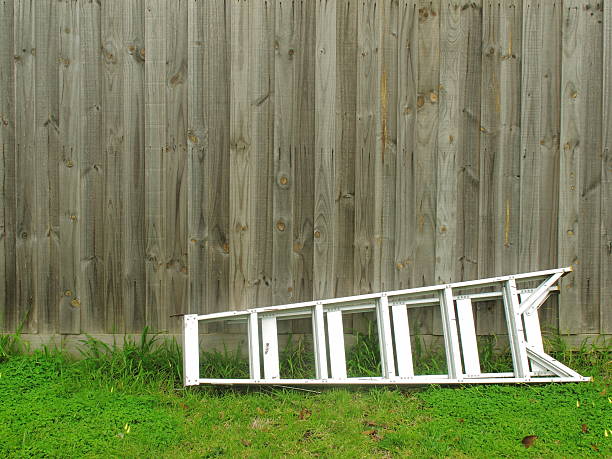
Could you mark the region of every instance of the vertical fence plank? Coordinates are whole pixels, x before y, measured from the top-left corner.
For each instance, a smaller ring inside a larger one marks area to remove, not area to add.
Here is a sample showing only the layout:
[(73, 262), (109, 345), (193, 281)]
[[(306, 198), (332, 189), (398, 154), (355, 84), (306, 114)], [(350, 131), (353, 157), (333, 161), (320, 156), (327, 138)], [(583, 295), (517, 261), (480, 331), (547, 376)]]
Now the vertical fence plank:
[(435, 274), (437, 284), (463, 280), (466, 270), (473, 275), (477, 252), (477, 183), (474, 187), (474, 171), (476, 167), (479, 129), (477, 122), (480, 108), (476, 103), (480, 87), (479, 75), (480, 71), (479, 49), (481, 20), (478, 5), (474, 3), (464, 8), (459, 2), (442, 4), (440, 34), (440, 79), (437, 170), (436, 231), (436, 245)]
[(207, 242), (208, 255), (206, 289), (206, 310), (211, 312), (225, 310), (229, 307), (229, 282), (230, 246), (229, 241), (230, 223), (229, 219), (230, 203), (229, 187), (230, 173), (230, 55), (230, 28), (229, 3), (225, 0), (217, 0), (209, 2), (208, 43), (209, 47), (207, 64), (210, 79), (208, 83), (206, 96), (209, 104), (208, 113), (208, 152), (206, 169), (208, 173), (206, 179), (209, 183), (207, 210), (208, 227)]
[(36, 252), (39, 236), (36, 231), (37, 216), (36, 181), (29, 178), (33, 170), (36, 176), (39, 169), (36, 159), (36, 137), (32, 131), (36, 124), (36, 76), (35, 72), (36, 52), (35, 35), (36, 31), (35, 16), (35, 1), (20, 1), (15, 12), (15, 70), (16, 117), (15, 128), (16, 150), (16, 259), (17, 293), (16, 301), (18, 325), (25, 332), (36, 333), (37, 307), (36, 280), (37, 259)]
[(355, 166), (355, 248), (354, 271), (354, 292), (358, 294), (368, 293), (380, 289), (380, 266), (376, 266), (380, 261), (380, 237), (382, 212), (380, 204), (375, 199), (382, 194), (376, 192), (376, 185), (382, 181), (382, 176), (377, 179), (382, 173), (381, 165), (376, 163), (383, 159), (377, 154), (380, 112), (380, 87), (379, 62), (381, 51), (380, 35), (382, 2), (360, 2), (358, 11), (357, 32), (358, 39), (356, 123), (357, 137), (357, 148)]
[(36, 300), (38, 307), (38, 331), (43, 334), (56, 332), (59, 297), (58, 273), (58, 213), (57, 209), (59, 183), (58, 178), (58, 137), (59, 69), (58, 58), (59, 32), (57, 3), (49, 0), (35, 2), (36, 54), (35, 66), (36, 78), (36, 123), (35, 127), (36, 157), (36, 239)]
[(214, 308), (207, 304), (206, 298), (209, 285), (207, 281), (207, 269), (208, 255), (207, 238), (210, 233), (208, 221), (208, 212), (209, 200), (207, 178), (214, 178), (208, 174), (206, 159), (209, 153), (208, 148), (210, 131), (207, 123), (209, 116), (208, 86), (210, 81), (210, 69), (208, 65), (208, 56), (210, 51), (209, 34), (209, 25), (210, 9), (208, 3), (195, 0), (190, 0), (188, 18), (188, 39), (189, 43), (188, 66), (188, 91), (190, 103), (188, 105), (188, 193), (189, 214), (188, 219), (189, 243), (188, 247), (189, 297), (188, 311), (192, 313), (213, 312)]
[[(295, 85), (299, 90), (294, 91), (295, 114), (292, 127), (295, 147), (292, 161), (293, 195), (292, 220), (293, 224), (292, 247), (292, 289), (293, 302), (313, 299), (313, 253), (314, 237), (313, 233), (314, 211), (314, 184), (315, 166), (314, 162), (315, 124), (315, 70), (316, 42), (316, 14), (317, 2), (296, 2), (296, 28), (299, 39), (295, 51)], [(311, 320), (304, 320), (296, 324), (295, 332), (311, 328)]]
[[(440, 58), (439, 45), (440, 23), (440, 1), (431, 1), (420, 0), (419, 4), (417, 101), (416, 122), (417, 123), (416, 146), (414, 157), (415, 226), (414, 242), (415, 246), (413, 281), (413, 287), (433, 284), (435, 275), (436, 174), (437, 135)], [(436, 317), (437, 331), (440, 331), (440, 313), (429, 309), (418, 312), (415, 325), (423, 333), (432, 333), (433, 317)]]
[(124, 56), (123, 79), (124, 96), (123, 111), (123, 130), (124, 134), (122, 160), (123, 217), (121, 235), (123, 243), (123, 266), (122, 281), (123, 317), (115, 317), (115, 324), (120, 320), (125, 322), (125, 331), (130, 332), (141, 332), (146, 323), (147, 290), (146, 285), (145, 258), (147, 251), (147, 243), (145, 199), (145, 85), (145, 15), (144, 0), (129, 0), (124, 3), (124, 40), (122, 44)]
[(82, 132), (81, 187), (80, 209), (76, 217), (81, 223), (81, 260), (79, 274), (80, 303), (82, 328), (91, 332), (105, 331), (105, 309), (104, 268), (103, 264), (104, 252), (104, 233), (109, 228), (104, 228), (104, 184), (106, 172), (106, 163), (102, 146), (101, 74), (100, 3), (92, 1), (80, 2), (79, 19), (80, 57), (81, 61), (80, 72), (81, 83), (80, 112)]
[(600, 223), (602, 127), (600, 122), (602, 106), (602, 8), (579, 0), (569, 0), (564, 3), (563, 32), (563, 55), (561, 97), (561, 147), (559, 221), (559, 261), (564, 265), (571, 264), (576, 270), (561, 283), (559, 328), (561, 332), (580, 333), (597, 333), (600, 329)]
[(417, 143), (416, 121), (418, 72), (418, 32), (419, 16), (415, 0), (400, 2), (398, 25), (398, 101), (397, 114), (398, 126), (397, 139), (396, 178), (395, 241), (395, 282), (396, 288), (403, 289), (412, 286), (416, 268), (414, 263), (415, 247), (415, 240), (413, 236), (416, 228), (415, 187), (416, 175), (414, 165), (415, 152)]
[(334, 290), (334, 244), (335, 225), (334, 198), (334, 167), (336, 95), (336, 38), (335, 27), (337, 10), (335, 2), (324, 0), (318, 0), (316, 8), (316, 39), (315, 82), (315, 193), (313, 286), (313, 296), (318, 299), (332, 297)]
[[(522, 4), (520, 0), (508, 0), (501, 2), (492, 2), (488, 0), (483, 3), (483, 42), (481, 106), (480, 210), (481, 222), (479, 229), (478, 274), (482, 277), (517, 272), (518, 256), (519, 201), (520, 181), (520, 66), (522, 22), (521, 17)], [(504, 316), (499, 305), (484, 303), (478, 306), (478, 329), (505, 334)]]
[(0, 331), (13, 331), (16, 325), (15, 314), (16, 271), (15, 258), (15, 128), (15, 70), (14, 49), (14, 0), (0, 2), (0, 30), (4, 31), (0, 44), (0, 202)]
[(60, 187), (60, 283), (62, 298), (60, 302), (60, 333), (81, 333), (80, 309), (80, 286), (81, 236), (82, 226), (78, 218), (80, 207), (82, 140), (82, 123), (80, 111), (80, 37), (78, 5), (74, 2), (62, 2), (60, 6), (60, 117), (59, 122), (62, 153), (59, 176)]
[(268, 177), (271, 172), (273, 120), (273, 56), (274, 4), (261, 0), (247, 3), (236, 0), (231, 4), (232, 30), (231, 57), (231, 96), (233, 100), (231, 106), (230, 149), (230, 244), (231, 250), (230, 273), (230, 299), (232, 307), (242, 308), (268, 304), (271, 300), (272, 253), (271, 210), (271, 201), (270, 197), (272, 182)]
[(377, 163), (375, 195), (376, 207), (380, 213), (379, 217), (381, 226), (376, 241), (377, 260), (375, 268), (376, 275), (379, 279), (377, 289), (383, 291), (391, 290), (396, 288), (395, 274), (395, 217), (397, 202), (396, 190), (398, 123), (398, 117), (397, 108), (399, 91), (398, 84), (398, 52), (399, 0), (390, 0), (379, 3), (381, 13), (380, 28), (377, 32), (379, 37), (380, 54), (378, 62), (377, 77), (379, 81), (379, 93), (380, 105), (377, 120), (376, 153)]
[[(292, 248), (292, 235), (293, 231), (292, 210), (294, 187), (294, 178), (292, 172), (292, 165), (296, 148), (293, 127), (296, 114), (295, 93), (301, 89), (295, 85), (296, 69), (295, 49), (299, 39), (299, 22), (295, 22), (299, 13), (299, 6), (292, 2), (275, 0), (275, 15), (274, 98), (274, 135), (273, 204), (273, 250), (272, 303), (277, 304), (291, 303), (293, 297)], [(281, 329), (286, 325), (280, 324)]]
[(601, 193), (601, 282), (600, 288), (601, 294), (600, 302), (601, 314), (601, 325), (600, 334), (612, 334), (612, 285), (612, 211), (609, 207), (612, 207), (612, 2), (608, 0), (604, 4), (603, 31), (603, 107), (604, 111), (602, 124), (603, 128), (602, 186)]
[[(534, 271), (557, 266), (557, 255), (559, 182), (558, 178), (559, 156), (561, 49), (561, 25), (562, 7), (561, 2), (551, 2), (536, 0), (526, 0), (523, 9), (523, 33), (521, 101), (521, 159), (520, 188), (519, 271)], [(556, 329), (559, 322), (550, 301), (540, 311), (546, 324)]]
[(165, 276), (167, 285), (164, 289), (163, 301), (160, 312), (160, 319), (164, 329), (175, 332), (180, 329), (179, 321), (169, 316), (186, 312), (188, 291), (187, 276), (187, 168), (187, 134), (188, 126), (187, 79), (188, 75), (187, 36), (187, 0), (165, 2), (167, 25), (165, 41), (166, 51), (166, 65), (165, 74), (167, 139), (162, 165), (164, 185), (163, 194), (163, 208), (166, 240), (164, 247), (162, 269), (166, 271)]
[(101, 32), (102, 60), (101, 74), (102, 84), (102, 141), (105, 149), (104, 176), (105, 195), (104, 200), (104, 251), (103, 264), (104, 286), (102, 296), (105, 300), (106, 331), (118, 333), (123, 332), (130, 328), (124, 317), (123, 280), (123, 204), (122, 173), (125, 135), (123, 118), (124, 112), (123, 102), (124, 98), (123, 82), (124, 57), (129, 57), (124, 47), (123, 1), (112, 0), (103, 3), (101, 13)]
[(458, 176), (457, 207), (457, 232), (456, 236), (457, 246), (455, 257), (455, 268), (456, 280), (466, 280), (478, 278), (479, 211), (480, 173), (480, 111), (481, 107), (480, 92), (482, 72), (482, 0), (471, 3), (463, 13), (467, 16), (465, 51), (467, 60), (462, 102), (459, 115), (459, 127), (457, 169)]
[(334, 277), (333, 296), (347, 296), (353, 294), (354, 269), (355, 199), (355, 176), (356, 128), (357, 60), (357, 13), (359, 1), (354, 0), (342, 0), (337, 2), (335, 24), (336, 32), (336, 104), (334, 170), (335, 219), (333, 241)]
[(145, 155), (145, 185), (146, 265), (146, 324), (157, 330), (163, 329), (166, 323), (163, 316), (166, 282), (166, 274), (164, 257), (166, 240), (163, 202), (164, 184), (163, 159), (167, 149), (166, 128), (166, 26), (167, 22), (165, 0), (145, 0)]

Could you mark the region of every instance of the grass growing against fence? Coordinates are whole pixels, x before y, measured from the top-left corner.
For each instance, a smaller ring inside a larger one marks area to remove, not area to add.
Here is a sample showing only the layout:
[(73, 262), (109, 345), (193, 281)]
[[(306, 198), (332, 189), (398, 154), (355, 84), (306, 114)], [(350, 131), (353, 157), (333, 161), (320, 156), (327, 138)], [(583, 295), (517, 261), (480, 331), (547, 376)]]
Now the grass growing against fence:
[[(609, 387), (612, 377), (612, 350), (609, 342), (585, 342), (579, 350), (571, 351), (561, 337), (554, 336), (546, 343), (549, 353), (595, 379), (593, 383), (531, 386), (471, 386), (460, 388), (429, 387), (418, 391), (392, 388), (328, 389), (319, 394), (271, 388), (251, 389), (183, 389), (180, 385), (181, 359), (179, 345), (146, 332), (137, 340), (127, 340), (123, 346), (108, 346), (89, 338), (82, 345), (82, 359), (74, 361), (57, 349), (46, 349), (26, 354), (27, 346), (16, 336), (0, 338), (0, 457), (54, 456), (195, 457), (241, 456), (254, 457), (298, 456), (375, 457), (483, 457), (500, 456), (523, 457), (612, 456), (612, 394)], [(221, 377), (249, 372), (241, 353), (227, 350), (202, 354), (202, 368)], [(304, 377), (312, 368), (311, 352), (306, 342), (295, 339), (281, 353), (281, 372), (292, 377)], [(376, 339), (371, 333), (358, 338), (356, 347), (347, 354), (347, 366), (361, 373), (377, 368)], [(494, 339), (481, 343), (482, 365), (488, 371), (506, 364), (506, 354), (497, 350)], [(426, 371), (442, 367), (443, 354), (430, 353)], [(426, 353), (421, 343), (415, 346), (415, 361)]]

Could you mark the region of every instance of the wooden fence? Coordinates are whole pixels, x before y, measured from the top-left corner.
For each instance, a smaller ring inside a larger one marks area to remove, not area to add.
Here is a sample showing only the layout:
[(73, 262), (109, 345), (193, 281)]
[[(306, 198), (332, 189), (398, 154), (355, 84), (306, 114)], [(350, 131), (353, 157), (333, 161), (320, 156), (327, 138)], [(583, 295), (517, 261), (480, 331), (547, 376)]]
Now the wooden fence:
[[(0, 0), (0, 326), (9, 332), (22, 324), (26, 333), (56, 334), (139, 332), (146, 324), (157, 330), (177, 330), (171, 314), (215, 311), (361, 293), (571, 265), (576, 272), (563, 283), (559, 310), (553, 303), (543, 311), (547, 324), (574, 335), (612, 334), (612, 1), (569, 0), (421, 1), (395, 0)], [(479, 333), (501, 332), (502, 309), (482, 304), (476, 312)], [(421, 333), (441, 333), (432, 313), (421, 318)]]

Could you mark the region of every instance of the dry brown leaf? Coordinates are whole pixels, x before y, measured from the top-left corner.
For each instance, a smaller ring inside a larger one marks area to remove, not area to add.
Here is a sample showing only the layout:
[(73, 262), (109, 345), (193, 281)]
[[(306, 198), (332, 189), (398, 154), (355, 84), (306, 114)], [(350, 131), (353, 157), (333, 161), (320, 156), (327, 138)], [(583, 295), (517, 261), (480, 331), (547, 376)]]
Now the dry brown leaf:
[(374, 427), (378, 424), (373, 421), (369, 420), (365, 422), (365, 425), (370, 427)]
[(537, 438), (538, 440), (538, 436), (536, 435), (527, 435), (529, 436), (525, 436), (522, 440), (522, 444), (527, 448), (531, 447), (534, 443)]
[(308, 409), (307, 408), (303, 408), (300, 412), (298, 416), (299, 421), (300, 420), (304, 420), (307, 419), (311, 416), (312, 412)]
[(581, 426), (581, 429), (582, 433), (587, 433), (589, 430), (587, 425), (583, 423)]
[(459, 418), (458, 421), (460, 423), (464, 423), (464, 419), (463, 418)]
[(252, 444), (252, 442), (248, 440), (244, 439), (241, 439), (241, 443), (246, 447), (250, 447)]
[(591, 448), (597, 452), (599, 452), (599, 449), (596, 444), (591, 444), (591, 446), (590, 444)]
[(362, 434), (367, 435), (373, 440), (375, 441), (379, 441), (383, 438), (380, 436), (379, 437), (377, 430), (373, 429), (369, 429), (371, 430), (366, 430), (362, 432)]
[(265, 411), (259, 407), (257, 407), (256, 410), (259, 415), (261, 415), (265, 414)]

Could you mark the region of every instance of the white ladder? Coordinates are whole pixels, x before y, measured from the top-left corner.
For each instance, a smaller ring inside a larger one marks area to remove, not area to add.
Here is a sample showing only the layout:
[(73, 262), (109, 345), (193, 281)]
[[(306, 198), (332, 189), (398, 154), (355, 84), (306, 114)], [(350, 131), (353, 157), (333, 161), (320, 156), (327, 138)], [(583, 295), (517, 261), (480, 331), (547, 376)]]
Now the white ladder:
[[(356, 296), (202, 315), (188, 314), (183, 317), (184, 386), (204, 384), (282, 384), (286, 385), (327, 384), (382, 384), (405, 385), (442, 384), (567, 382), (590, 381), (544, 352), (538, 314), (538, 309), (553, 291), (559, 291), (555, 285), (560, 278), (570, 272), (571, 268), (557, 269), (478, 280)], [(200, 373), (200, 343), (199, 322), (240, 321), (248, 323), (248, 342), (250, 377), (246, 379), (228, 379), (208, 378)], [(481, 373), (472, 302), (499, 299), (503, 302), (514, 371), (506, 373)], [(415, 375), (413, 364), (408, 317), (408, 308), (440, 306), (448, 373), (439, 375)], [(382, 374), (377, 377), (347, 377), (343, 323), (343, 313), (376, 312)], [(313, 327), (313, 342), (316, 372), (316, 379), (286, 379), (280, 375), (277, 320), (282, 319), (311, 318)], [(537, 282), (536, 288), (520, 288), (517, 284), (533, 286)]]

